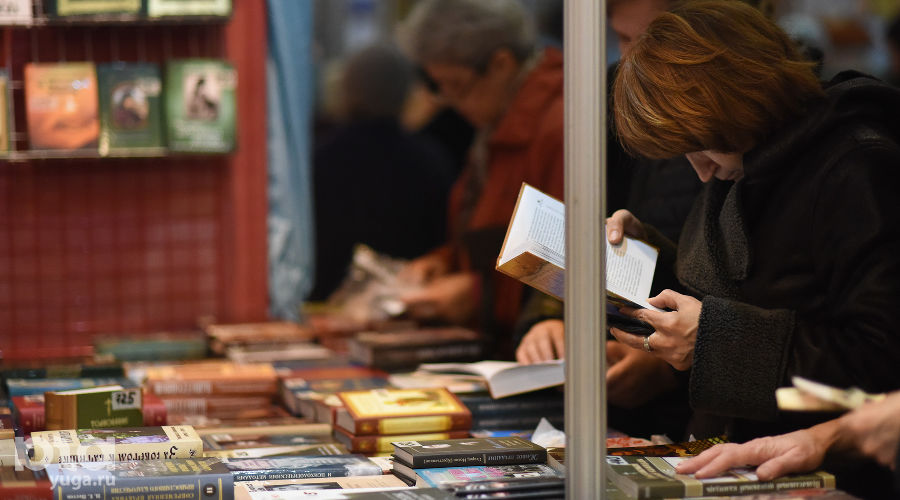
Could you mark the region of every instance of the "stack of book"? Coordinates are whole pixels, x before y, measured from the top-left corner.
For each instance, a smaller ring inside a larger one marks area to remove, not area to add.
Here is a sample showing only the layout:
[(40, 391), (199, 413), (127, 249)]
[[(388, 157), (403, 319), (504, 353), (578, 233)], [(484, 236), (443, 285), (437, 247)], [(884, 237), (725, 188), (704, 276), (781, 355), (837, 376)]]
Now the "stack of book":
[(564, 494), (564, 485), (560, 480), (563, 476), (561, 472), (547, 464), (548, 457), (546, 449), (531, 442), (518, 437), (502, 438), (474, 438), (419, 441), (415, 440), (393, 442), (393, 474), (412, 485), (436, 487), (462, 488), (461, 482), (522, 478), (551, 478), (543, 486), (531, 485), (537, 489), (547, 488), (546, 495)]
[(480, 334), (472, 330), (457, 327), (421, 328), (400, 331), (382, 332), (360, 332), (348, 341), (349, 354), (352, 360), (362, 363), (368, 366), (386, 371), (407, 371), (415, 368), (422, 363), (447, 362), (451, 361), (470, 362), (481, 359), (483, 348), (483, 339)]
[(328, 366), (294, 370), (280, 376), (282, 400), (287, 408), (295, 415), (301, 415), (309, 419), (324, 423), (333, 424), (335, 406), (327, 404), (324, 400), (338, 392), (388, 387), (387, 374), (381, 371), (347, 364), (343, 366)]
[(98, 336), (93, 339), (95, 356), (102, 358), (108, 357), (118, 361), (169, 361), (192, 360), (205, 358), (207, 354), (207, 344), (206, 339), (202, 332), (194, 331), (184, 331), (182, 332), (159, 332), (137, 336)]
[(389, 453), (393, 450), (392, 442), (425, 439), (443, 439), (467, 437), (471, 424), (471, 413), (455, 396), (444, 388), (428, 389), (405, 389), (383, 388), (363, 391), (350, 391), (336, 393), (342, 404), (336, 411), (334, 434), (335, 439), (353, 452), (370, 454)]
[(199, 430), (203, 444), (205, 455), (223, 458), (254, 458), (290, 455), (342, 455), (350, 452), (332, 439), (332, 426), (320, 424), (298, 423), (263, 426), (251, 426), (217, 427)]
[(314, 335), (311, 329), (288, 321), (272, 321), (274, 322), (230, 324), (210, 324), (205, 327), (211, 351), (216, 354), (225, 356), (234, 361), (247, 363), (256, 362), (270, 362), (282, 360), (307, 359), (322, 359), (331, 357), (334, 352), (324, 347), (313, 343)]
[(147, 391), (158, 396), (165, 404), (169, 417), (173, 421), (185, 415), (200, 415), (209, 417), (246, 418), (270, 415), (271, 406), (278, 391), (278, 381), (276, 373), (270, 364), (239, 364), (227, 361), (205, 361), (196, 363), (180, 364), (167, 364), (145, 367), (143, 371), (143, 382)]

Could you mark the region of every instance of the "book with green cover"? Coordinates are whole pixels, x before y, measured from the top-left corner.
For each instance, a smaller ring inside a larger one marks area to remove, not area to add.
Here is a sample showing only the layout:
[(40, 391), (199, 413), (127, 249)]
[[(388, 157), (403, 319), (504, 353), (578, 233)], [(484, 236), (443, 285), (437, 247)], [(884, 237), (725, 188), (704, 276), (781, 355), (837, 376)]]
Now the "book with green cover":
[(163, 126), (161, 96), (162, 84), (159, 66), (149, 63), (118, 63), (101, 64), (97, 66), (100, 115), (100, 128), (99, 153), (105, 156), (118, 151), (125, 151), (137, 154), (161, 154), (164, 150)]
[(90, 429), (117, 427), (137, 427), (143, 425), (142, 400), (142, 390), (138, 388), (124, 388), (120, 385), (114, 385), (68, 391), (46, 392), (45, 397), (45, 414), (47, 430), (71, 429), (81, 428)]
[(722, 476), (706, 479), (696, 479), (691, 475), (683, 475), (675, 473), (675, 467), (681, 462), (689, 458), (681, 456), (656, 457), (650, 456), (607, 456), (607, 477), (627, 495), (638, 500), (647, 499), (734, 495), (775, 492), (803, 488), (835, 488), (835, 478), (832, 474), (822, 471), (801, 475), (791, 475), (768, 481), (761, 481), (752, 469), (731, 469)]
[(231, 64), (224, 60), (208, 59), (171, 60), (167, 65), (165, 81), (165, 102), (167, 143), (170, 150), (178, 152), (223, 153), (232, 151), (235, 146), (236, 106), (236, 73)]
[(61, 17), (76, 16), (86, 16), (113, 14), (132, 14), (136, 16), (141, 13), (142, 5), (140, 0), (50, 0), (49, 3), (45, 1), (45, 8), (48, 14)]
[(68, 499), (150, 499), (232, 500), (234, 484), (231, 473), (217, 458), (186, 458), (181, 459), (126, 461), (114, 461), (91, 464), (53, 464), (47, 466), (46, 471), (53, 484), (53, 498)]
[(147, 0), (147, 15), (152, 18), (171, 16), (215, 16), (226, 17), (231, 15), (232, 9), (232, 0)]

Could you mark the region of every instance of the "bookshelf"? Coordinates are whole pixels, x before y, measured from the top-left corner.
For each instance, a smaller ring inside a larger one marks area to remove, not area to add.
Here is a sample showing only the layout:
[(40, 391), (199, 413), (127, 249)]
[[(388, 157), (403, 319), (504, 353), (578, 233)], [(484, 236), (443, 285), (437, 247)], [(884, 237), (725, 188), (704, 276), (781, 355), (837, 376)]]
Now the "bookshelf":
[[(126, 17), (86, 18), (63, 20), (36, 17), (32, 26), (0, 25), (0, 65), (10, 76), (13, 113), (13, 153), (0, 159), (0, 347), (4, 360), (89, 355), (92, 336), (99, 334), (133, 334), (195, 327), (199, 317), (214, 317), (221, 321), (255, 321), (267, 317), (266, 258), (266, 128), (265, 99), (266, 23), (265, 0), (235, 0), (231, 18), (167, 18), (159, 20), (136, 20)], [(236, 95), (238, 116), (237, 151), (222, 155), (156, 154), (102, 157), (93, 152), (30, 151), (25, 131), (23, 72), (25, 63), (68, 61), (148, 61), (162, 65), (168, 59), (197, 57), (224, 58), (232, 63), (239, 77)]]

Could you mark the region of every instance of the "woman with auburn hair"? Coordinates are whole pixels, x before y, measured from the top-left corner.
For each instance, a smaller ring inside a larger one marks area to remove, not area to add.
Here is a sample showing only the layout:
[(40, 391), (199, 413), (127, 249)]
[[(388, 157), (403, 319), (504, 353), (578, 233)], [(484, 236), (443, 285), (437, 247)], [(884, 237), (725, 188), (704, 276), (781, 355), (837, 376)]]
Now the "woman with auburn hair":
[(655, 159), (685, 155), (705, 185), (686, 222), (677, 249), (626, 211), (617, 211), (607, 222), (608, 241), (620, 244), (623, 234), (647, 240), (661, 248), (660, 267), (669, 261), (689, 296), (666, 290), (649, 301), (661, 310), (624, 310), (656, 328), (648, 338), (610, 329), (621, 342), (652, 353), (680, 370), (690, 370), (689, 395), (695, 413), (691, 430), (699, 438), (726, 432), (735, 441), (797, 429), (817, 421), (777, 411), (774, 389), (790, 384), (791, 376), (798, 375), (836, 386), (856, 386), (875, 393), (900, 388), (900, 306), (900, 129), (900, 92), (877, 80), (854, 72), (841, 73), (825, 86), (818, 84), (810, 64), (800, 59), (787, 36), (755, 9), (737, 1), (696, 0), (658, 16), (622, 60), (614, 87), (615, 124), (626, 150)]

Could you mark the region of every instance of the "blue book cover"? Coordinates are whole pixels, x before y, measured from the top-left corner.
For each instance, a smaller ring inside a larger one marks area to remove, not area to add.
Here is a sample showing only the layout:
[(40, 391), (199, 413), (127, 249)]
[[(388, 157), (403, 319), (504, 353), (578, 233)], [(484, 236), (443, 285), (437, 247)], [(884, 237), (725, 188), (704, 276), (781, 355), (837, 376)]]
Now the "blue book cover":
[(383, 471), (381, 466), (362, 455), (352, 455), (314, 456), (289, 456), (258, 458), (222, 458), (223, 463), (233, 475), (235, 481), (273, 480), (286, 479), (319, 478), (382, 475)]
[(92, 378), (58, 378), (36, 379), (7, 379), (6, 384), (9, 397), (42, 394), (49, 391), (60, 391), (82, 389), (106, 385), (121, 385), (126, 388), (136, 387), (135, 383), (129, 379), (122, 377), (94, 377)]

